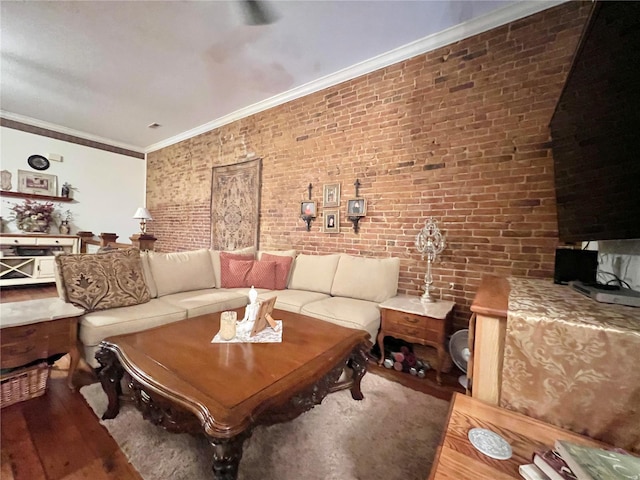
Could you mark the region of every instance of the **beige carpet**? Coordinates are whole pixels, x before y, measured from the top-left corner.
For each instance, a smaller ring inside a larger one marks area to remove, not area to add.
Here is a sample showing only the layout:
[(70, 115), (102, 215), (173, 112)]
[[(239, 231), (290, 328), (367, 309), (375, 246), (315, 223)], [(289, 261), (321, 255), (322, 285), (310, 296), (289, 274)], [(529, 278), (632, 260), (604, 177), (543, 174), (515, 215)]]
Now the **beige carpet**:
[[(370, 373), (363, 378), (362, 389), (365, 399), (359, 402), (352, 399), (348, 390), (331, 394), (318, 406), (290, 422), (266, 427), (257, 427), (252, 435), (245, 443), (238, 478), (244, 480), (421, 480), (427, 479), (448, 411), (448, 402), (420, 393)], [(142, 419), (141, 415), (133, 406), (125, 405), (114, 420), (101, 421), (145, 480), (212, 480), (210, 447), (204, 437), (196, 437), (185, 434), (170, 434)], [(101, 415), (106, 408), (107, 399), (99, 383), (83, 387), (80, 391), (94, 411)]]

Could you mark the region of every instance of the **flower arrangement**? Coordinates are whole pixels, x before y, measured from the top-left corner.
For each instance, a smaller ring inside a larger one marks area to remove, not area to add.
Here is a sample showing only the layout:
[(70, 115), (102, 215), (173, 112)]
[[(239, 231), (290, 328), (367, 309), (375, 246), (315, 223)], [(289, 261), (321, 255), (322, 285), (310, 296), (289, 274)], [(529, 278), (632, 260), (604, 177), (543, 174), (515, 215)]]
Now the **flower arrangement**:
[(21, 203), (13, 205), (10, 209), (12, 213), (11, 219), (16, 221), (16, 224), (19, 229), (26, 232), (48, 232), (51, 224), (58, 215), (52, 202), (39, 202), (27, 199)]

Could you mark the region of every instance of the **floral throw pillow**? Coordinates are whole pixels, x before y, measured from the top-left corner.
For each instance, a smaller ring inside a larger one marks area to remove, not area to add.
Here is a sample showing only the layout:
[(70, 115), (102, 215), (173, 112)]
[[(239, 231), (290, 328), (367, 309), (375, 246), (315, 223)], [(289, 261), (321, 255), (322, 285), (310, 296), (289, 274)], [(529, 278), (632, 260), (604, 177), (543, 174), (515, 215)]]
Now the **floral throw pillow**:
[(88, 311), (93, 311), (135, 305), (148, 302), (151, 298), (144, 280), (140, 251), (134, 248), (130, 248), (102, 253), (90, 254), (63, 254), (55, 257), (59, 278), (63, 285), (69, 302)]

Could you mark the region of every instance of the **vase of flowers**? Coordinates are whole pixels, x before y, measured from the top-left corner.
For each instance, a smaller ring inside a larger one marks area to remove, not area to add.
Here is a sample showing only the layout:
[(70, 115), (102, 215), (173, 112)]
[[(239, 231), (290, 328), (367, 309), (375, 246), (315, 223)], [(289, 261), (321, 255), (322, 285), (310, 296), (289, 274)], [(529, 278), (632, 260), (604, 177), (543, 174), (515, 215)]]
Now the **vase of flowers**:
[(50, 202), (39, 202), (27, 199), (21, 203), (13, 205), (10, 209), (12, 212), (12, 219), (16, 221), (17, 228), (24, 232), (43, 233), (48, 233), (52, 222), (56, 216), (54, 204)]

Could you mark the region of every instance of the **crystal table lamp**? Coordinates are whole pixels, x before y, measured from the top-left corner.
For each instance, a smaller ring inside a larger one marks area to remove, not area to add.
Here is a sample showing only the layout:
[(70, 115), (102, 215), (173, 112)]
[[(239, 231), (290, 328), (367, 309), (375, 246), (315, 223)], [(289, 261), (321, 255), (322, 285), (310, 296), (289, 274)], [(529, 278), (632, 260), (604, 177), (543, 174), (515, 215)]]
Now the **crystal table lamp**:
[(433, 281), (431, 271), (431, 265), (435, 260), (438, 254), (442, 252), (445, 246), (445, 238), (441, 233), (437, 225), (437, 221), (430, 217), (426, 221), (422, 230), (417, 234), (415, 243), (417, 251), (422, 254), (423, 259), (426, 255), (427, 261), (427, 271), (425, 275), (425, 292), (421, 297), (421, 301), (426, 302), (435, 302), (437, 299), (430, 294), (430, 288)]
[(136, 211), (133, 217), (135, 219), (140, 219), (140, 232), (145, 235), (146, 232), (146, 224), (147, 220), (152, 220), (150, 213), (147, 209), (143, 207), (139, 207)]

